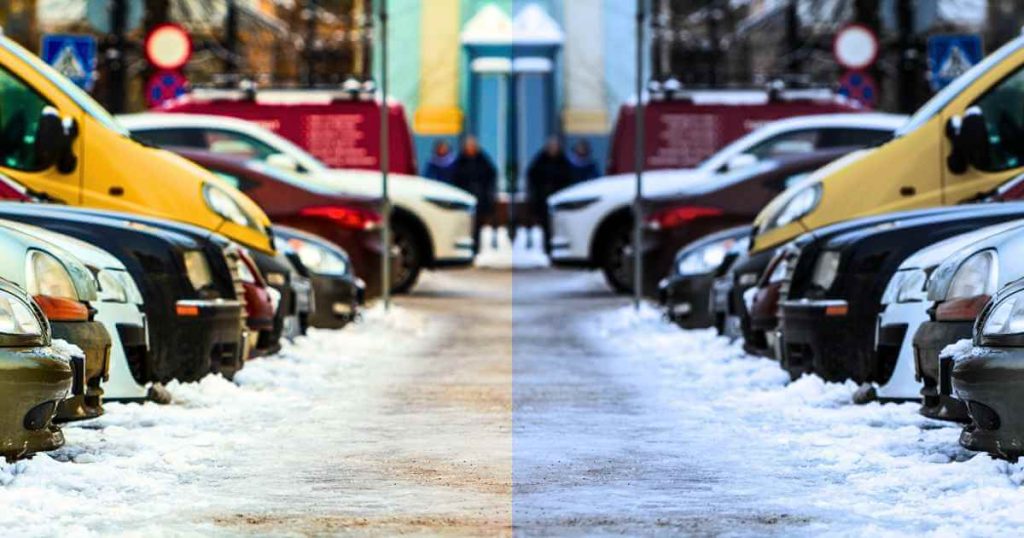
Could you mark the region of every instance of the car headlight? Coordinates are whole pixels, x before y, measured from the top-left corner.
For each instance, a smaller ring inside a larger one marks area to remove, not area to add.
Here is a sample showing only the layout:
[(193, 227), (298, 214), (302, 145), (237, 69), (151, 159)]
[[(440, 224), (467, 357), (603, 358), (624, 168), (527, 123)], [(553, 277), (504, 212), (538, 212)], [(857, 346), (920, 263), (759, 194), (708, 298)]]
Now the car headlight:
[(815, 209), (821, 201), (822, 186), (819, 182), (802, 189), (788, 200), (779, 212), (774, 216), (766, 221), (763, 231), (769, 230), (781, 227), (801, 219)]
[(105, 270), (100, 270), (97, 274), (97, 279), (99, 286), (99, 298), (104, 301), (123, 303), (128, 303), (128, 293), (123, 284), (111, 271)]
[(40, 336), (43, 332), (42, 324), (32, 308), (21, 298), (11, 293), (0, 290), (0, 334), (23, 336)]
[(192, 285), (195, 290), (201, 290), (213, 284), (213, 277), (211, 269), (205, 255), (202, 251), (191, 250), (183, 253), (183, 258), (187, 276)]
[(789, 257), (784, 257), (775, 264), (772, 272), (769, 276), (768, 281), (771, 284), (775, 284), (783, 281), (789, 269)]
[(698, 248), (680, 257), (677, 262), (677, 273), (682, 276), (700, 275), (712, 272), (719, 268), (724, 261), (735, 241), (734, 239), (724, 239)]
[(33, 249), (26, 258), (26, 281), (28, 293), (33, 296), (45, 296), (79, 300), (79, 295), (70, 274), (63, 264), (55, 256)]
[(949, 287), (944, 299), (949, 300), (961, 298), (969, 298), (984, 295), (991, 295), (995, 293), (998, 279), (997, 256), (994, 250), (986, 250), (973, 254), (961, 263), (951, 279)]
[(349, 264), (347, 260), (335, 253), (314, 243), (297, 239), (291, 239), (289, 244), (299, 257), (303, 265), (313, 272), (322, 275), (341, 276), (349, 273)]
[(926, 285), (928, 278), (926, 271), (918, 269), (898, 271), (890, 280), (882, 296), (882, 304), (887, 305), (895, 303), (902, 303), (919, 302), (926, 299)]
[(838, 274), (841, 258), (840, 252), (835, 251), (824, 251), (817, 259), (812, 275), (812, 283), (821, 289), (828, 290), (834, 282)]
[(211, 210), (223, 218), (236, 224), (255, 229), (259, 229), (256, 221), (243, 210), (227, 191), (219, 187), (207, 183), (203, 185), (203, 191), (204, 199)]
[(1001, 299), (993, 306), (982, 324), (982, 336), (997, 336), (1014, 335), (1024, 333), (1024, 292), (1017, 291)]

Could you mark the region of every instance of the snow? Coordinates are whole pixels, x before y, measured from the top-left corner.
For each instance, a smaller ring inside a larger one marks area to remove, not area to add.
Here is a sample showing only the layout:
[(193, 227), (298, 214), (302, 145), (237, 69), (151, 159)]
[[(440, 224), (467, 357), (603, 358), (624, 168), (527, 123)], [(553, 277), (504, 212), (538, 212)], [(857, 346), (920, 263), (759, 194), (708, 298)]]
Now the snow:
[[(627, 308), (595, 315), (582, 329), (634, 356), (631, 369), (648, 369), (652, 385), (660, 386), (651, 397), (676, 408), (680, 416), (701, 416), (702, 429), (691, 434), (710, 438), (701, 467), (713, 468), (721, 454), (735, 449), (751, 453), (743, 472), (746, 486), (764, 496), (763, 503), (807, 522), (796, 534), (865, 535), (897, 536), (923, 534), (937, 536), (991, 535), (1024, 523), (1019, 507), (1024, 501), (1024, 463), (1013, 464), (964, 450), (957, 444), (961, 426), (926, 419), (918, 414), (916, 403), (852, 405), (855, 383), (827, 383), (815, 376), (805, 376), (792, 383), (774, 361), (744, 354), (739, 343), (731, 342), (709, 331), (681, 331), (662, 319), (660, 312), (648, 307), (637, 313)], [(970, 340), (949, 347), (948, 351), (961, 353), (970, 349)]]
[(513, 242), (506, 227), (500, 227), (496, 230), (490, 227), (485, 227), (481, 230), (480, 251), (476, 258), (474, 263), (476, 267), (494, 269), (533, 269), (546, 267), (550, 265), (550, 261), (544, 251), (544, 235), (540, 227), (524, 228), (519, 228)]

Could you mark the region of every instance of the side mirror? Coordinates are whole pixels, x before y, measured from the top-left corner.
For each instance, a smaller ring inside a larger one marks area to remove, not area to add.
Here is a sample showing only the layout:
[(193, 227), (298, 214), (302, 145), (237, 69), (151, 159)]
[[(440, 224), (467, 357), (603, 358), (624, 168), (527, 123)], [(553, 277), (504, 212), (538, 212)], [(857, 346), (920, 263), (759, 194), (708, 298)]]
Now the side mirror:
[(77, 157), (74, 155), (72, 145), (78, 134), (77, 123), (72, 118), (61, 119), (57, 110), (52, 107), (45, 107), (41, 113), (37, 126), (35, 136), (35, 146), (36, 162), (39, 168), (44, 169), (56, 166), (59, 172), (65, 174), (73, 172), (77, 165)]
[(271, 166), (291, 172), (296, 172), (300, 170), (300, 164), (292, 157), (288, 155), (279, 153), (277, 154), (272, 154), (266, 157), (266, 163)]
[(743, 153), (735, 156), (728, 160), (726, 164), (726, 171), (733, 171), (755, 165), (760, 161), (755, 155)]
[(961, 174), (967, 171), (968, 167), (984, 170), (989, 168), (991, 155), (991, 147), (987, 125), (984, 118), (979, 109), (973, 107), (967, 111), (963, 117), (953, 117), (947, 122), (945, 134), (950, 141), (953, 149), (947, 159), (947, 165), (950, 171), (956, 174)]

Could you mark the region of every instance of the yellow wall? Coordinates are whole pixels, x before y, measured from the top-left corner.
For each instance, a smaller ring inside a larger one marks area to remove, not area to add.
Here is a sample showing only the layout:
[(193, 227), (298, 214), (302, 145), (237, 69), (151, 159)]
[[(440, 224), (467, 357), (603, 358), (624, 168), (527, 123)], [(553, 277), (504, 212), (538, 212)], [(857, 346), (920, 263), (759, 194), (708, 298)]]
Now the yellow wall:
[(420, 51), (419, 103), (414, 120), (414, 129), (418, 134), (439, 135), (456, 135), (462, 130), (462, 112), (458, 106), (459, 90), (459, 66), (461, 49), (460, 36), (460, 0), (431, 0), (429, 9), (423, 9), (421, 16)]

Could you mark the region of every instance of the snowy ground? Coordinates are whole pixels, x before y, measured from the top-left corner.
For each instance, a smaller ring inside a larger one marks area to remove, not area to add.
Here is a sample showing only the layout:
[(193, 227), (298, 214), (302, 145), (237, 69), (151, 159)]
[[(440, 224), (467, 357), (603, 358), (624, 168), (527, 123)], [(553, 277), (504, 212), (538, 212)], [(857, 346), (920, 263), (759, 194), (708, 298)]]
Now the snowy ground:
[(652, 309), (635, 314), (605, 292), (596, 274), (548, 271), (517, 273), (478, 270), (428, 274), (418, 294), (404, 299), (390, 317), (374, 311), (363, 324), (338, 332), (318, 332), (288, 347), (280, 356), (249, 363), (235, 385), (218, 378), (172, 388), (174, 405), (111, 405), (103, 419), (68, 428), (66, 448), (0, 469), (0, 528), (9, 536), (175, 535), (498, 534), (898, 535), (991, 535), (1024, 524), (1024, 466), (995, 461), (958, 448), (958, 428), (920, 418), (913, 405), (851, 405), (854, 387), (805, 378), (791, 385), (773, 362), (745, 356), (739, 348), (705, 331), (683, 332), (665, 323)]

